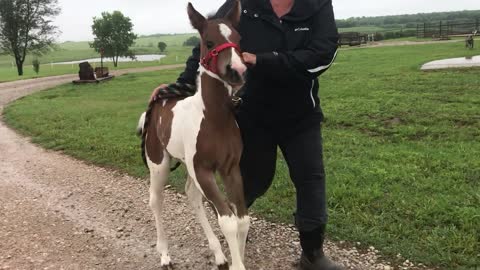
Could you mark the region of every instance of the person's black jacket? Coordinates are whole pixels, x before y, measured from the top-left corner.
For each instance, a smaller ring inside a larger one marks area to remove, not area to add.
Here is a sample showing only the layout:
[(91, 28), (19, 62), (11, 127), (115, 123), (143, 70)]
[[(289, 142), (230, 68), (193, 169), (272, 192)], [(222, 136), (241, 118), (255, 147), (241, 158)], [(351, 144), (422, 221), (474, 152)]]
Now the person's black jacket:
[[(335, 22), (331, 0), (296, 0), (292, 9), (288, 14), (279, 19), (274, 13), (269, 0), (242, 0), (242, 15), (238, 31), (242, 37), (240, 46), (242, 51), (257, 54), (257, 65), (249, 70), (242, 96), (244, 103), (241, 109), (260, 115), (276, 117), (281, 121), (289, 118), (293, 119), (311, 111), (320, 109), (319, 105), (318, 92), (319, 85), (317, 77), (328, 69), (336, 57), (338, 40), (338, 34)], [(197, 45), (188, 61), (186, 68), (176, 82), (195, 85), (199, 65), (200, 51)], [(231, 8), (236, 0), (227, 0), (217, 13), (215, 17), (223, 17)]]

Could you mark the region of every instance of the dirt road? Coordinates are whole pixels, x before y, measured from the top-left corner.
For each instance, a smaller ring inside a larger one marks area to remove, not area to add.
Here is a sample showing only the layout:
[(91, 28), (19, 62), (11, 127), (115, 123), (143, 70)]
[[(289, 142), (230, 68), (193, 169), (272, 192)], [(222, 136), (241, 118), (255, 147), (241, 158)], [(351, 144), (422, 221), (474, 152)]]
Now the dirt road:
[[(152, 215), (148, 207), (148, 187), (146, 181), (90, 165), (58, 153), (41, 149), (13, 131), (0, 120), (0, 269), (159, 269), (159, 258), (155, 251), (155, 228)], [(171, 248), (171, 255), (177, 269), (214, 270), (212, 257), (201, 229), (196, 223), (184, 196), (167, 189), (164, 218)], [(296, 269), (292, 266), (298, 257), (299, 245), (296, 232), (291, 227), (271, 224), (255, 218), (247, 250), (247, 269)], [(54, 77), (12, 82), (0, 84), (0, 114), (5, 104), (30, 93), (71, 81), (76, 76), (67, 75)], [(355, 249), (342, 249), (328, 242), (328, 254), (351, 269), (391, 269), (380, 261), (374, 250), (362, 255)], [(117, 72), (117, 76), (126, 72), (139, 72), (153, 69), (149, 68)]]

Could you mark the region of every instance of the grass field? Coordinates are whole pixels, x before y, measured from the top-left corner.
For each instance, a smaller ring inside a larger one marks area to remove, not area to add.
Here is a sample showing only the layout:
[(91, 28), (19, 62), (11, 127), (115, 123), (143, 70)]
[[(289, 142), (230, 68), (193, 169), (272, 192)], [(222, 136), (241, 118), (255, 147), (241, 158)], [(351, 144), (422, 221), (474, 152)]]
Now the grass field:
[[(39, 75), (34, 73), (32, 65), (33, 56), (28, 56), (25, 61), (24, 68), (24, 76), (20, 77), (18, 76), (16, 68), (13, 64), (14, 60), (11, 56), (5, 55), (0, 55), (0, 82), (39, 77), (77, 73), (78, 71), (78, 65), (52, 65), (49, 63), (63, 62), (93, 58), (98, 58), (99, 54), (89, 47), (88, 42), (65, 42), (58, 45), (56, 50), (38, 59), (42, 64)], [(180, 34), (176, 35), (172, 35), (145, 37), (138, 38), (132, 49), (136, 54), (161, 54), (157, 47), (158, 42), (162, 41), (167, 43), (167, 50), (163, 54), (168, 56), (160, 61), (142, 62), (119, 63), (118, 69), (137, 67), (150, 66), (164, 64), (184, 63), (186, 59), (190, 54), (192, 48), (182, 46), (184, 41), (195, 34)], [(104, 65), (114, 70), (113, 63), (107, 63)]]
[(359, 27), (341, 28), (340, 28), (337, 30), (341, 33), (346, 32), (354, 32), (367, 33), (371, 33), (382, 32), (386, 31), (386, 29), (381, 27), (373, 26), (359, 26)]
[[(391, 260), (398, 260), (396, 255), (401, 254), (404, 258), (445, 269), (471, 269), (480, 263), (480, 69), (472, 69), (431, 72), (420, 72), (419, 67), (424, 62), (444, 58), (479, 54), (480, 50), (467, 51), (457, 44), (433, 44), (427, 45), (354, 49), (341, 52), (333, 67), (322, 78), (321, 99), (326, 118), (324, 132), (330, 218), (329, 235), (332, 239), (359, 242), (366, 247), (373, 245)], [(130, 74), (105, 84), (90, 86), (66, 85), (21, 99), (5, 109), (6, 122), (32, 138), (33, 142), (97, 164), (118, 169), (140, 177), (147, 176), (139, 152), (139, 141), (134, 134), (135, 125), (141, 112), (146, 108), (145, 99), (157, 84), (174, 81), (179, 70), (140, 74)], [(254, 210), (264, 217), (279, 222), (291, 222), (295, 193), (289, 180), (285, 161), (280, 157), (275, 182), (267, 195), (255, 204)], [(185, 173), (179, 170), (172, 178), (174, 185), (181, 188)]]

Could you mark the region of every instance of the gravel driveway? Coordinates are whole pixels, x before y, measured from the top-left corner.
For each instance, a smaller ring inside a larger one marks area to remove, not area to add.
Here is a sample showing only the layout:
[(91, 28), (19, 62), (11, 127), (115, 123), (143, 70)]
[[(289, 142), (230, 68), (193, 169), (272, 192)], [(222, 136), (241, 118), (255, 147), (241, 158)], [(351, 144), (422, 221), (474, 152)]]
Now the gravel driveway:
[[(56, 152), (41, 149), (0, 122), (0, 269), (159, 269), (159, 258), (155, 252), (155, 228), (152, 215), (148, 207), (148, 187), (146, 181), (87, 164)], [(214, 270), (213, 260), (201, 229), (196, 223), (185, 197), (167, 189), (164, 217), (171, 248), (171, 255), (177, 269)], [(273, 224), (254, 218), (247, 251), (247, 269), (295, 269), (294, 264), (299, 255), (299, 244), (296, 231), (290, 226)], [(4, 105), (25, 95), (71, 81), (77, 76), (66, 75), (12, 82), (0, 84), (0, 114)], [(366, 253), (353, 248), (341, 248), (336, 244), (328, 243), (327, 253), (350, 269), (394, 269), (379, 259), (373, 247)], [(116, 75), (132, 72), (140, 72), (171, 68), (179, 66), (163, 66), (159, 67), (119, 71)], [(417, 269), (407, 262), (404, 269)]]

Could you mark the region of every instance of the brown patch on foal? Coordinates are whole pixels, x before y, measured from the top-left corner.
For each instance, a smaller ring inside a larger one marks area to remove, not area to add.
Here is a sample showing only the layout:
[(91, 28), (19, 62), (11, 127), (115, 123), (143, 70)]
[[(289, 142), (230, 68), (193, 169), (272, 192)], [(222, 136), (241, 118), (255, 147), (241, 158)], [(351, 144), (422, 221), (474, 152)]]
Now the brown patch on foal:
[[(212, 179), (211, 171), (218, 171), (223, 179), (225, 188), (230, 199), (234, 204), (244, 206), (243, 187), (239, 166), (243, 146), (239, 127), (237, 126), (230, 95), (225, 90), (225, 84), (203, 72), (201, 77), (202, 87), (202, 97), (205, 105), (204, 118), (197, 139), (197, 151), (194, 157), (195, 172), (199, 183), (208, 199), (212, 201), (216, 206), (219, 215), (228, 215), (231, 209), (229, 204), (221, 203), (225, 200), (218, 188), (217, 184)], [(237, 214), (240, 218), (247, 214), (246, 208), (239, 207)]]
[(179, 99), (168, 99), (170, 100), (160, 101), (153, 105), (152, 111), (150, 116), (152, 120), (149, 123), (147, 127), (145, 127), (147, 131), (146, 143), (145, 145), (148, 156), (151, 161), (156, 164), (161, 164), (164, 157), (164, 152), (170, 140), (171, 134), (171, 126), (173, 117), (173, 113), (172, 109), (177, 103)]

